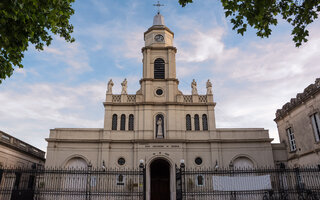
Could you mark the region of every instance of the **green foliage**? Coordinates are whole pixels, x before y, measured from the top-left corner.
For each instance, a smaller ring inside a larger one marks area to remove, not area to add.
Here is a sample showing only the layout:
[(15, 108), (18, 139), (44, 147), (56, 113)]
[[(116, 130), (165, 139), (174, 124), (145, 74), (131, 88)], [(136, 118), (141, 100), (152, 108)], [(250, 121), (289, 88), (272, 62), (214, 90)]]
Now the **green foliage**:
[(179, 0), (179, 3), (183, 6), (181, 7), (185, 7), (188, 3), (193, 3), (193, 0)]
[(43, 50), (44, 45), (49, 46), (52, 40), (52, 33), (64, 38), (67, 42), (72, 42), (75, 40), (70, 35), (73, 31), (73, 26), (69, 24), (69, 20), (74, 11), (71, 7), (71, 3), (75, 0), (1, 0), (0, 3), (0, 82), (6, 78), (11, 76), (14, 70), (14, 66), (18, 66), (19, 68), (23, 68), (21, 62), (25, 52), (28, 48), (29, 44), (34, 44), (37, 50)]
[[(230, 21), (233, 25), (233, 29), (238, 31), (236, 33), (243, 35), (249, 25), (258, 31), (255, 33), (261, 38), (270, 36), (272, 31), (270, 27), (272, 26), (276, 26), (278, 22), (277, 16), (279, 15), (290, 24), (293, 26), (292, 34), (294, 43), (297, 47), (301, 46), (302, 42), (307, 42), (307, 38), (309, 35), (307, 28), (308, 25), (318, 18), (318, 14), (320, 10), (320, 0), (220, 0), (225, 11), (225, 16), (231, 18)], [(192, 0), (179, 0), (179, 2), (183, 7), (192, 2)]]

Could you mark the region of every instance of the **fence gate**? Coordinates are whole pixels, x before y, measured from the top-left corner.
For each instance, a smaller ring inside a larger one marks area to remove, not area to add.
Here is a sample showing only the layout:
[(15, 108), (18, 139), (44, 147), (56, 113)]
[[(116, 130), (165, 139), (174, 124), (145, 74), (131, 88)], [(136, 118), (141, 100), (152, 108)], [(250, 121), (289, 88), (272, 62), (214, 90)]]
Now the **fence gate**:
[(179, 169), (176, 165), (176, 199), (179, 200), (258, 200), (320, 200), (320, 166), (307, 168), (284, 168), (246, 169), (191, 169), (185, 168), (185, 164), (181, 164)]
[(92, 167), (85, 169), (34, 169), (30, 170), (14, 169), (2, 169), (2, 176), (0, 176), (0, 200), (74, 200), (141, 200), (145, 200), (146, 191), (145, 190), (145, 167), (142, 163), (138, 169), (127, 170), (117, 169), (92, 169)]

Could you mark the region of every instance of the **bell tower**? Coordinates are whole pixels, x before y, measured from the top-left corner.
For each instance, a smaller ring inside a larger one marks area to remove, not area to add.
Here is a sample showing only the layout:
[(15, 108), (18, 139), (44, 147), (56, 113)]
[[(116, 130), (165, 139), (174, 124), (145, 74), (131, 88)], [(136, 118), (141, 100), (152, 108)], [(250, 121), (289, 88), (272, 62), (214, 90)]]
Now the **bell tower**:
[(141, 87), (141, 93), (143, 94), (145, 102), (172, 102), (176, 101), (176, 96), (178, 92), (178, 81), (176, 78), (176, 67), (175, 56), (177, 49), (173, 45), (174, 34), (169, 28), (165, 26), (164, 17), (158, 12), (154, 17), (153, 21), (153, 25), (144, 33), (144, 37), (145, 45), (142, 49), (143, 59), (143, 77), (140, 81)]

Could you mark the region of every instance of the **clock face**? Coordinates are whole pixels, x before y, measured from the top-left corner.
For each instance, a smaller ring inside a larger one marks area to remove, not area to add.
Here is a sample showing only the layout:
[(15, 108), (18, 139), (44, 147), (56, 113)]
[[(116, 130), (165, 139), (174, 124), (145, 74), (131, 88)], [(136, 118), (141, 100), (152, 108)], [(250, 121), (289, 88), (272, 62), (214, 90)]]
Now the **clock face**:
[(154, 37), (154, 38), (156, 42), (163, 42), (164, 40), (164, 39), (163, 35), (159, 34)]

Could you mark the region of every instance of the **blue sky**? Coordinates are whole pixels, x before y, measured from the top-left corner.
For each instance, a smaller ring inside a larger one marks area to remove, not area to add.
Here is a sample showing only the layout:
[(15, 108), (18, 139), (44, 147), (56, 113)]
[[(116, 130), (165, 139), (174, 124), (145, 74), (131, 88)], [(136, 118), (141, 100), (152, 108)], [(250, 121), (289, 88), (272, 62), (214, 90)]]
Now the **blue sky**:
[[(152, 24), (153, 17), (157, 10), (153, 5), (157, 1), (145, 0), (78, 0), (74, 3), (75, 15), (70, 19), (75, 28), (73, 35), (77, 41), (71, 44), (56, 36), (51, 45), (41, 52), (37, 51), (31, 45), (23, 61), (25, 69), (16, 69), (12, 77), (4, 81), (0, 86), (0, 129), (43, 150), (47, 150), (45, 138), (48, 138), (50, 129), (63, 127), (68, 128), (103, 128), (104, 111), (103, 104), (108, 80), (112, 78), (115, 84), (113, 93), (120, 93), (120, 84), (124, 78), (128, 78), (128, 92), (134, 94), (139, 88), (139, 82), (142, 72), (142, 61), (143, 34)], [(218, 128), (228, 128), (232, 127), (249, 128), (256, 127), (268, 129), (271, 137), (278, 141), (277, 130), (274, 120), (276, 110), (319, 77), (320, 67), (319, 63), (320, 53), (320, 27), (318, 21), (310, 26), (310, 35), (308, 43), (299, 48), (295, 47), (290, 34), (292, 28), (281, 19), (278, 26), (274, 28), (272, 36), (266, 39), (256, 38), (254, 30), (250, 29), (244, 36), (237, 35), (225, 17), (219, 1), (198, 0), (182, 9), (177, 0), (161, 0), (166, 6), (161, 9), (166, 25), (176, 34), (174, 43), (178, 50), (176, 57), (177, 65), (177, 77), (180, 81), (179, 89), (185, 94), (191, 94), (190, 84), (193, 78), (198, 82), (199, 93), (205, 93), (205, 83), (208, 78), (213, 82), (214, 99), (217, 103), (216, 108), (216, 120)]]

